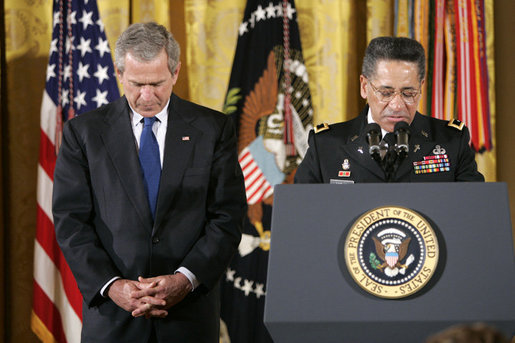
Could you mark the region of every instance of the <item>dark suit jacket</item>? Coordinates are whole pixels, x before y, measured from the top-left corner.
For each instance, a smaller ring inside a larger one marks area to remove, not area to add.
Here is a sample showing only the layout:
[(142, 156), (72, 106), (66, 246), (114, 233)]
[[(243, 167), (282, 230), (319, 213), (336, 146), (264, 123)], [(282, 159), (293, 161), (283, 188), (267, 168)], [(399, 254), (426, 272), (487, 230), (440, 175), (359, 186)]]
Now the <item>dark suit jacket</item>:
[[(448, 121), (441, 120), (422, 115), (417, 112), (410, 126), (411, 136), (409, 142), (409, 151), (408, 155), (398, 168), (394, 182), (436, 182), (459, 181), (484, 181), (483, 175), (478, 172), (474, 157), (474, 153), (469, 146), (469, 133), (466, 127), (459, 129), (448, 125)], [(349, 121), (332, 125), (327, 129), (316, 134), (311, 130), (309, 137), (309, 148), (295, 175), (295, 183), (380, 182), (386, 182), (385, 174), (379, 165), (371, 158), (365, 130), (368, 110), (368, 105), (359, 116)], [(434, 156), (436, 151), (443, 152), (448, 156), (450, 170), (416, 174), (413, 162), (423, 161), (425, 157)], [(342, 166), (347, 161), (347, 170)]]
[[(144, 188), (135, 139), (131, 126), (127, 101), (124, 96), (112, 103), (68, 121), (64, 126), (62, 144), (56, 165), (54, 178), (53, 211), (57, 240), (74, 275), (84, 299), (82, 342), (146, 342), (153, 326), (160, 342), (218, 342), (219, 304), (218, 283), (239, 243), (241, 236), (241, 226), (246, 207), (246, 202), (243, 178), (237, 158), (235, 130), (230, 117), (171, 95), (163, 165), (155, 221), (153, 221)], [(135, 280), (140, 276), (148, 277), (173, 273), (181, 265), (194, 273), (201, 283), (200, 287), (171, 309), (165, 319), (133, 318), (130, 314), (99, 294), (100, 289), (114, 276)]]

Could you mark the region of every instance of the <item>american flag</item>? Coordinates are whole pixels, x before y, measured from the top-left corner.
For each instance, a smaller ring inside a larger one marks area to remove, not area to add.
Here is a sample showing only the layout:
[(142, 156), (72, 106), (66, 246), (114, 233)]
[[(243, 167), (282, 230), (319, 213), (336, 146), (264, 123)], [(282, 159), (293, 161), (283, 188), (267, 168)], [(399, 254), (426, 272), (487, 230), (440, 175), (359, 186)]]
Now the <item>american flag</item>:
[(53, 4), (53, 30), (46, 76), (46, 81), (41, 110), (40, 152), (38, 169), (37, 216), (37, 224), (34, 257), (33, 305), (31, 319), (31, 328), (43, 342), (80, 342), (81, 325), (82, 298), (74, 278), (56, 242), (52, 213), (52, 200), (53, 176), (57, 152), (59, 148), (63, 123), (72, 117), (106, 104), (118, 98), (119, 94), (109, 47), (102, 22), (99, 16), (96, 0), (55, 0)]

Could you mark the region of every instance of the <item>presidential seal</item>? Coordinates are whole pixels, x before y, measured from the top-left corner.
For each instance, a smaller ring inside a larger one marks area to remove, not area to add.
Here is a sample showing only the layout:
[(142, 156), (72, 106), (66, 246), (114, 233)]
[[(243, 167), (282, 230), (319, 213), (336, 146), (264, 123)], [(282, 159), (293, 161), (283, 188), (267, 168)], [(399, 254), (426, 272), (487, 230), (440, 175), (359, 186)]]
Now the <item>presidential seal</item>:
[(409, 296), (421, 290), (428, 282), (435, 272), (439, 256), (439, 250), (437, 238), (433, 229), (424, 217), (412, 210), (404, 207), (390, 206), (377, 208), (367, 212), (357, 219), (350, 228), (345, 240), (344, 252), (347, 269), (354, 280), (362, 289), (378, 297), (385, 298), (401, 298)]

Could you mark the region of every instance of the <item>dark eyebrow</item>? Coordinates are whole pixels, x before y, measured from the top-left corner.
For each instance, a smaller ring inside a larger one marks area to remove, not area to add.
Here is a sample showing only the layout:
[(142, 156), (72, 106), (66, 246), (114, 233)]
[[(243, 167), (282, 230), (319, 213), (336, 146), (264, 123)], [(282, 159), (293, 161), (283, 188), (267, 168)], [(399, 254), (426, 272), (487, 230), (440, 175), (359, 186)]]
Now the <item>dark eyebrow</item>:
[(158, 82), (145, 83), (141, 83), (134, 81), (130, 80), (130, 82), (137, 86), (145, 86), (143, 85), (157, 86), (163, 83), (164, 81), (165, 80), (156, 81)]

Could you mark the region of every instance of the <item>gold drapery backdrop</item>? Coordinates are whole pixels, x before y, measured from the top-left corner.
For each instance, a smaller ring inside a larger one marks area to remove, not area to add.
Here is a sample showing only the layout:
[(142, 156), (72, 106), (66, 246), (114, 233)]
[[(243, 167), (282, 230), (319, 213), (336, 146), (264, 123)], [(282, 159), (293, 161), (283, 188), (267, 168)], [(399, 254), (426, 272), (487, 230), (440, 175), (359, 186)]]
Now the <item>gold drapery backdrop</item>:
[[(0, 333), (5, 342), (38, 342), (29, 327), (32, 291), (32, 262), (36, 217), (36, 183), (39, 137), (39, 115), (52, 29), (52, 0), (4, 0), (5, 43), (6, 69), (1, 71), (2, 78), (6, 78), (6, 89), (2, 89), (2, 101), (7, 100), (7, 113), (1, 114), (2, 174), (1, 201), (4, 205), (2, 238), (4, 251), (2, 272), (4, 281), (1, 288), (5, 303), (0, 309), (0, 318), (5, 320), (5, 331)], [(97, 0), (111, 49), (117, 37), (131, 22), (154, 20), (170, 28), (182, 46), (182, 66), (179, 81), (174, 90), (182, 97), (221, 110), (228, 84), (237, 37), (237, 30), (243, 14), (246, 0), (167, 0)], [(303, 52), (310, 79), (309, 83), (315, 112), (314, 123), (327, 122), (331, 123), (355, 117), (364, 103), (359, 96), (359, 73), (362, 55), (368, 40), (375, 36), (392, 34), (393, 16), (392, 12), (393, 0), (296, 0)], [(499, 12), (504, 15), (504, 21), (496, 21), (496, 26), (503, 25), (496, 33), (508, 47), (496, 52), (505, 54), (513, 53), (513, 45), (509, 39), (511, 25), (505, 13), (513, 13), (515, 5), (510, 2), (498, 2)], [(494, 85), (493, 58), (493, 0), (486, 0), (490, 82)], [(495, 151), (477, 156), (481, 170), (491, 182), (496, 179)], [(509, 149), (502, 149), (505, 164), (498, 166), (505, 181), (513, 182), (513, 173), (509, 171), (511, 158)], [(506, 70), (497, 75), (503, 85), (510, 79), (508, 63), (513, 58), (502, 58)], [(501, 127), (505, 133), (512, 120), (506, 114)], [(492, 114), (496, 113), (494, 88), (490, 92)], [(496, 139), (494, 143), (509, 145), (509, 133), (501, 139)], [(497, 99), (509, 99), (509, 95), (497, 94)], [(509, 101), (505, 100), (504, 112), (509, 111)], [(515, 192), (510, 182), (510, 194), (513, 198)]]

